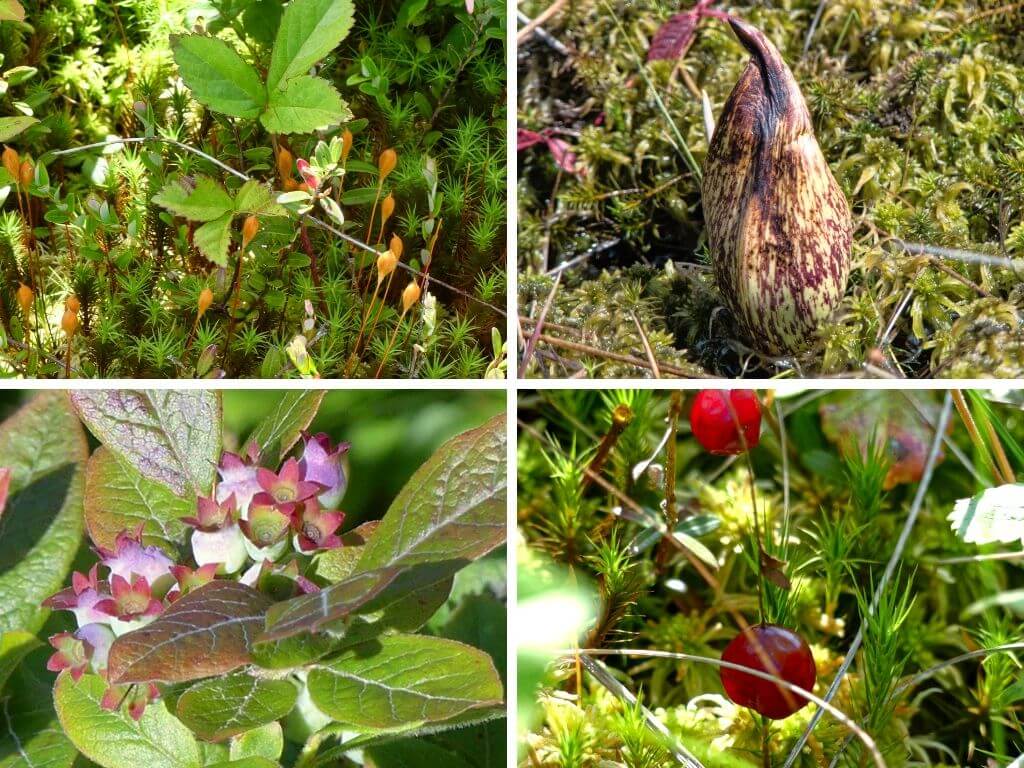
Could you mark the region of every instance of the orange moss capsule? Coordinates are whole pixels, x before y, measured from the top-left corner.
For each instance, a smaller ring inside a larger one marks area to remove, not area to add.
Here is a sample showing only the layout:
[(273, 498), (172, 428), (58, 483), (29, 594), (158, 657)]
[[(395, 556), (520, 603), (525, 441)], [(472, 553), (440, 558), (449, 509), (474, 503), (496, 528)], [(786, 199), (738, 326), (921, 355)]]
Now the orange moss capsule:
[(379, 180), (382, 183), (395, 168), (397, 164), (397, 155), (395, 151), (389, 148), (383, 151), (379, 158), (378, 166), (380, 175)]
[(242, 230), (242, 249), (247, 248), (258, 232), (260, 227), (259, 222), (256, 216), (250, 215), (245, 219)]
[(277, 161), (277, 169), (282, 181), (292, 180), (292, 170), (294, 166), (294, 156), (286, 149), (282, 148), (278, 150)]
[(28, 316), (31, 312), (34, 301), (34, 293), (30, 287), (23, 283), (21, 283), (16, 295), (17, 295), (17, 300), (24, 314)]
[(393, 235), (390, 241), (389, 246), (390, 250), (393, 252), (397, 259), (401, 259), (404, 251), (404, 245), (402, 240), (397, 235)]
[(20, 157), (17, 151), (9, 147), (5, 146), (2, 155), (3, 166), (14, 179), (19, 179), (20, 173)]
[(342, 139), (342, 147), (341, 158), (343, 163), (347, 162), (350, 153), (353, 145), (353, 135), (351, 131), (346, 129), (343, 134)]
[(80, 309), (80, 302), (76, 295), (70, 295), (65, 302), (65, 309), (78, 313)]
[(379, 255), (376, 265), (377, 269), (378, 287), (382, 281), (390, 275), (396, 267), (398, 260), (397, 256), (389, 249)]
[(419, 300), (421, 294), (421, 290), (417, 282), (414, 280), (407, 285), (402, 294), (403, 314), (409, 311)]
[(212, 290), (208, 288), (204, 288), (200, 293), (197, 304), (197, 321), (202, 317), (212, 304), (214, 296)]
[(63, 314), (61, 322), (61, 328), (69, 338), (77, 332), (79, 322), (77, 312), (67, 308)]
[(393, 196), (390, 192), (383, 200), (381, 205), (382, 219), (382, 226), (388, 221), (394, 212), (395, 206), (395, 201)]
[(29, 186), (32, 182), (34, 178), (34, 168), (32, 164), (29, 160), (24, 160), (21, 164), (19, 171), (19, 180), (22, 186), (25, 187)]

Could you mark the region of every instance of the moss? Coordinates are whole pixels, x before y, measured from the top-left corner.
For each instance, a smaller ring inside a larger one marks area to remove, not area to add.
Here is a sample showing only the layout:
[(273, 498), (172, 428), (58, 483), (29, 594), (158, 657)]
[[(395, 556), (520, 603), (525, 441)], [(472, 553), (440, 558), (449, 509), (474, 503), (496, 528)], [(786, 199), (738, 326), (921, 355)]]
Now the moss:
[[(784, 54), (805, 94), (822, 149), (854, 212), (853, 270), (844, 302), (803, 354), (787, 359), (766, 359), (737, 335), (705, 266), (706, 241), (698, 180), (687, 167), (676, 130), (700, 164), (708, 148), (698, 88), (707, 93), (716, 117), (748, 59), (729, 27), (712, 17), (701, 20), (693, 43), (680, 62), (640, 63), (652, 36), (666, 19), (689, 6), (663, 0), (578, 0), (544, 28), (572, 53), (568, 57), (535, 35), (519, 55), (519, 121), (527, 130), (547, 130), (569, 143), (578, 157), (578, 174), (560, 169), (542, 144), (520, 152), (520, 264), (522, 313), (536, 315), (529, 276), (569, 261), (550, 317), (572, 317), (585, 301), (589, 313), (619, 318), (605, 324), (599, 346), (608, 352), (636, 348), (636, 330), (618, 307), (623, 279), (641, 279), (640, 293), (652, 300), (644, 326), (648, 335), (672, 334), (671, 346), (659, 360), (691, 363), (714, 375), (861, 374), (867, 364), (899, 376), (1016, 376), (1023, 374), (1019, 353), (1024, 294), (1017, 289), (1024, 265), (1024, 8), (994, 0), (908, 3), (891, 0), (844, 0), (828, 3), (806, 56), (803, 49), (817, 0), (730, 4), (726, 10), (762, 28)], [(554, 349), (568, 370), (582, 366), (594, 375), (650, 375), (649, 367), (611, 365), (599, 355)], [(1013, 261), (1011, 268), (907, 252), (899, 241)], [(552, 374), (549, 360), (537, 354), (530, 375)], [(548, 4), (535, 0), (522, 4), (529, 16)], [(666, 106), (661, 110), (647, 80)], [(633, 268), (648, 264), (645, 278)]]

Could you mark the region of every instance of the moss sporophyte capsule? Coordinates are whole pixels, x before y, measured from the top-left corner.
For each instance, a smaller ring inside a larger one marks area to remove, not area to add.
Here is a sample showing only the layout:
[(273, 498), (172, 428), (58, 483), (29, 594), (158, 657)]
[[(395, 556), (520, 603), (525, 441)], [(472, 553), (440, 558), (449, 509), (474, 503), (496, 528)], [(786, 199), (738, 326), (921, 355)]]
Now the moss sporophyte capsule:
[(782, 355), (800, 351), (813, 343), (818, 329), (842, 302), (850, 270), (852, 227), (849, 206), (815, 139), (809, 111), (797, 83), (775, 46), (756, 28), (732, 18), (729, 23), (752, 57), (726, 102), (708, 149), (702, 185), (703, 206), (715, 278), (723, 299), (750, 344), (767, 354)]

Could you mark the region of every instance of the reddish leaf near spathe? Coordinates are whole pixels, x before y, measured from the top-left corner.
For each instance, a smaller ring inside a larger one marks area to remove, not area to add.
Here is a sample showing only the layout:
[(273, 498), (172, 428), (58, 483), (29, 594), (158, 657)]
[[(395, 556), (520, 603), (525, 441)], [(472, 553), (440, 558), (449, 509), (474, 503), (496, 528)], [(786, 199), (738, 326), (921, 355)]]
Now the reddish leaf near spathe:
[(670, 17), (657, 31), (652, 39), (648, 52), (647, 61), (676, 60), (687, 50), (693, 40), (698, 22), (702, 17), (729, 18), (727, 13), (709, 8), (717, 0), (700, 0), (693, 8)]
[(577, 163), (577, 155), (566, 141), (555, 137), (550, 129), (538, 132), (517, 128), (517, 151), (522, 151), (539, 144), (545, 144), (556, 163), (564, 172), (575, 174), (582, 172)]

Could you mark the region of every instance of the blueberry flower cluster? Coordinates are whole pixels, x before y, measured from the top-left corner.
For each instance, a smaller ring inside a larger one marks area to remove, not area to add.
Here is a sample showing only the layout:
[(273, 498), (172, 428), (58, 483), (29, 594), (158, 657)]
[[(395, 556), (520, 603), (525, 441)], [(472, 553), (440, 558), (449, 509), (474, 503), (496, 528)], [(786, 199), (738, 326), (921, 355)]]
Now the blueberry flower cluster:
[[(234, 579), (258, 588), (264, 575), (284, 575), (292, 580), (298, 593), (318, 592), (319, 587), (301, 575), (298, 558), (343, 545), (338, 532), (345, 514), (335, 509), (344, 495), (348, 479), (342, 462), (349, 444), (333, 445), (326, 434), (303, 434), (300, 458), (287, 458), (276, 472), (259, 465), (259, 452), (254, 444), (242, 455), (224, 452), (218, 466), (218, 480), (211, 497), (198, 497), (195, 514), (181, 520), (194, 529), (190, 537), (192, 562), (176, 563), (161, 547), (143, 543), (142, 528), (118, 534), (113, 550), (98, 546), (93, 548), (99, 560), (87, 574), (73, 572), (71, 585), (44, 601), (44, 606), (74, 613), (78, 630), (60, 633), (48, 639), (55, 650), (47, 665), (51, 671), (67, 670), (76, 681), (88, 671), (106, 678), (108, 654), (115, 638), (146, 625), (183, 595), (217, 578)], [(155, 684), (132, 686), (108, 684), (101, 706), (112, 711), (127, 702), (129, 715), (139, 720), (147, 704), (160, 694)]]

